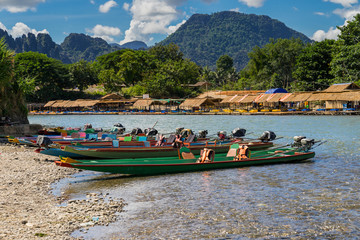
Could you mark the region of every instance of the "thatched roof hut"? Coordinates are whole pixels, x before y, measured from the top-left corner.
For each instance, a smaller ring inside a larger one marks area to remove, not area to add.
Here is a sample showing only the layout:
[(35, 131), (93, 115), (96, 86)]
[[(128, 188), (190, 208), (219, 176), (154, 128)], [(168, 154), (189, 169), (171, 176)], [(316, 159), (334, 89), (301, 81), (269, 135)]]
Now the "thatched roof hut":
[(139, 108), (139, 109), (143, 108), (147, 108), (151, 106), (158, 105), (162, 105), (165, 103), (159, 100), (151, 99), (140, 99), (138, 100), (133, 104), (133, 108)]
[(206, 98), (195, 98), (191, 99), (187, 99), (182, 103), (181, 103), (179, 107), (182, 108), (198, 108), (206, 106), (215, 106), (215, 104), (212, 99)]
[(360, 87), (354, 83), (340, 83), (338, 84), (334, 84), (332, 85), (328, 88), (323, 91), (324, 92), (339, 92), (351, 90), (360, 90)]
[(288, 96), (284, 96), (284, 98), (279, 101), (284, 102), (304, 102), (306, 101), (312, 96), (313, 92), (301, 92), (297, 93), (292, 93), (292, 94)]
[(281, 101), (281, 99), (287, 98), (286, 97), (291, 95), (291, 93), (273, 93), (275, 94), (270, 94), (270, 96), (265, 100), (269, 103), (273, 103)]

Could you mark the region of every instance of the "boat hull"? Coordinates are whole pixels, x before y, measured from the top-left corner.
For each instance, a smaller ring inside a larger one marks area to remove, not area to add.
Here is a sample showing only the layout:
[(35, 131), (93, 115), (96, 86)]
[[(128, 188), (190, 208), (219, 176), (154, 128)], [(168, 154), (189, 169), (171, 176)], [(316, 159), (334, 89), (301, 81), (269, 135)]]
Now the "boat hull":
[(233, 161), (232, 158), (218, 158), (214, 162), (208, 163), (196, 163), (195, 160), (178, 160), (178, 162), (168, 163), (154, 163), (153, 161), (149, 161), (149, 163), (135, 164), (119, 162), (114, 161), (114, 162), (101, 163), (100, 161), (96, 163), (69, 163), (58, 161), (55, 163), (60, 166), (71, 167), (86, 170), (133, 175), (141, 176), (148, 175), (152, 175), (176, 173), (198, 171), (212, 170), (217, 169), (234, 168), (270, 164), (287, 163), (301, 161), (315, 157), (315, 152), (308, 152), (306, 153), (293, 153), (290, 155), (279, 156), (264, 158), (256, 158), (238, 161)]
[[(115, 159), (143, 158), (173, 157), (178, 155), (178, 149), (171, 147), (155, 147), (133, 148), (112, 148), (92, 149), (69, 147), (65, 146), (62, 150), (66, 152), (74, 153), (86, 157), (105, 159), (103, 158)], [(188, 147), (193, 154), (199, 155), (201, 151), (205, 147), (211, 148), (217, 153), (226, 153), (229, 149), (232, 143), (225, 143), (227, 144), (209, 145), (204, 144), (200, 145), (191, 145)], [(263, 143), (261, 142), (255, 142), (257, 143), (247, 144), (251, 150), (258, 150), (265, 149), (274, 145), (272, 142)]]

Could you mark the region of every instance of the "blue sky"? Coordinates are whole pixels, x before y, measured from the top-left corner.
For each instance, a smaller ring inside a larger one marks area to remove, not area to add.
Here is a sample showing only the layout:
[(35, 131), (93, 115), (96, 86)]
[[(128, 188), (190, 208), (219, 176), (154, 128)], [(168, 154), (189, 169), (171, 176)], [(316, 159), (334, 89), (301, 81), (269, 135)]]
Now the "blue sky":
[(40, 32), (49, 33), (56, 43), (61, 43), (69, 33), (83, 33), (96, 37), (100, 37), (110, 42), (123, 43), (136, 40), (145, 41), (149, 46), (160, 41), (173, 32), (194, 13), (210, 14), (216, 12), (228, 10), (251, 14), (266, 15), (283, 22), (289, 27), (304, 34), (313, 39), (319, 41), (325, 38), (335, 39), (339, 33), (335, 26), (342, 26), (355, 15), (360, 12), (360, 5), (358, 0), (221, 0), (109, 0), (0, 0), (0, 28), (5, 29), (14, 37), (31, 32), (36, 34)]

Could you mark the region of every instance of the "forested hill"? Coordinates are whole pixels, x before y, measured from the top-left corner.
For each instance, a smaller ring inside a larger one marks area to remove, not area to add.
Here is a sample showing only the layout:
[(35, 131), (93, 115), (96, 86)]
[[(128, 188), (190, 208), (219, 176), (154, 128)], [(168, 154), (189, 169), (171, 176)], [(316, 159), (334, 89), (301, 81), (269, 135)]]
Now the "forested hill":
[(96, 38), (83, 34), (72, 33), (64, 39), (64, 42), (59, 45), (54, 42), (49, 34), (43, 34), (41, 33), (36, 36), (31, 33), (15, 39), (4, 30), (0, 29), (0, 39), (4, 37), (6, 43), (10, 49), (15, 51), (16, 53), (29, 52), (29, 51), (43, 53), (49, 57), (61, 60), (64, 63), (73, 63), (83, 59), (89, 61), (94, 61), (97, 57), (123, 48), (138, 49), (147, 48), (146, 44), (142, 42), (136, 41), (124, 44), (125, 45), (109, 44), (104, 40), (100, 38)]
[(306, 43), (312, 41), (303, 34), (289, 28), (283, 23), (279, 21), (263, 15), (246, 14), (229, 11), (213, 13), (212, 15), (202, 14), (195, 14), (188, 19), (179, 29), (158, 44), (165, 45), (173, 43), (179, 46), (185, 57), (190, 59), (200, 65), (213, 67), (220, 56), (226, 54), (233, 58), (235, 67), (240, 70), (247, 64), (248, 60), (247, 54), (251, 51), (253, 47), (257, 46), (261, 47), (268, 43), (270, 38), (278, 39), (279, 38), (299, 38)]

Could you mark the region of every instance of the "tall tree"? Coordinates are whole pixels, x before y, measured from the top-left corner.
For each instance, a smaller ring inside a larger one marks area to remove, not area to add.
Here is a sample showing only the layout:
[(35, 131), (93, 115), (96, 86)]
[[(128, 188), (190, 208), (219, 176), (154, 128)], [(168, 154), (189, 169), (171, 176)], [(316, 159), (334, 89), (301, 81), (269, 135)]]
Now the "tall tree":
[(249, 53), (250, 60), (247, 66), (240, 75), (243, 77), (247, 77), (249, 84), (255, 89), (282, 88), (289, 88), (291, 83), (294, 81), (292, 74), (295, 68), (297, 55), (299, 55), (304, 46), (302, 41), (299, 39), (278, 39), (276, 40), (272, 39), (270, 43), (265, 45), (263, 48), (255, 47), (252, 52)]
[(293, 76), (296, 80), (292, 83), (292, 88), (297, 91), (310, 91), (321, 90), (326, 88), (330, 85), (333, 80), (334, 76), (330, 73), (331, 69), (330, 62), (331, 64), (333, 46), (335, 42), (334, 40), (323, 40), (325, 41), (311, 43), (306, 46), (297, 58), (296, 69), (293, 73)]
[(5, 43), (4, 39), (0, 39), (0, 117), (5, 117), (9, 118), (13, 121), (18, 121), (21, 123), (28, 123), (27, 116), (27, 110), (24, 103), (23, 98), (22, 92), (14, 77), (14, 52), (10, 51)]
[(90, 85), (98, 83), (97, 71), (96, 70), (94, 66), (90, 63), (84, 60), (80, 60), (80, 61), (70, 65), (69, 70), (70, 82), (72, 83), (73, 87), (77, 87), (78, 89), (82, 91), (88, 87)]
[(26, 96), (27, 100), (37, 102), (42, 102), (47, 101), (53, 99), (57, 99), (62, 98), (63, 89), (71, 87), (69, 80), (68, 70), (62, 62), (48, 57), (44, 54), (33, 52), (28, 52), (24, 53), (20, 53), (15, 56), (15, 70), (17, 79), (23, 81), (29, 79), (34, 79), (35, 83), (35, 89), (30, 93), (32, 94)]

